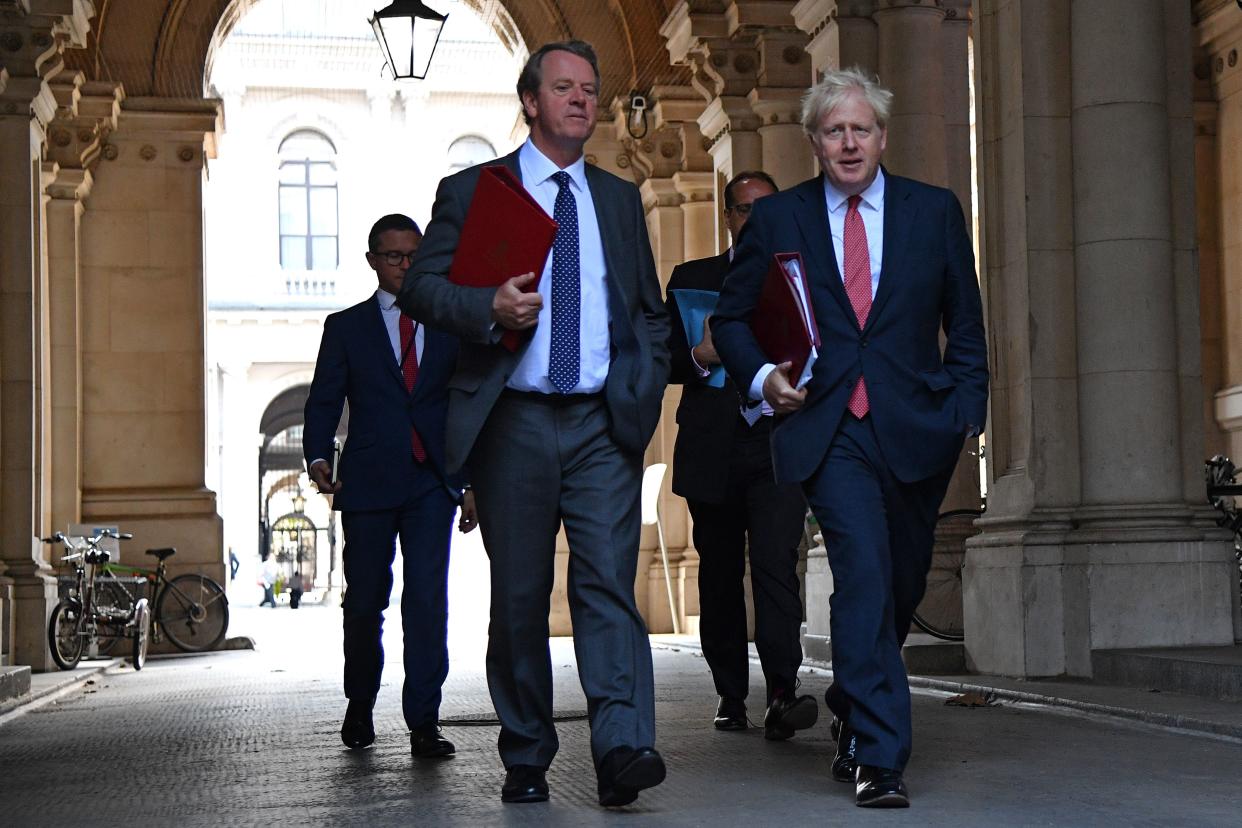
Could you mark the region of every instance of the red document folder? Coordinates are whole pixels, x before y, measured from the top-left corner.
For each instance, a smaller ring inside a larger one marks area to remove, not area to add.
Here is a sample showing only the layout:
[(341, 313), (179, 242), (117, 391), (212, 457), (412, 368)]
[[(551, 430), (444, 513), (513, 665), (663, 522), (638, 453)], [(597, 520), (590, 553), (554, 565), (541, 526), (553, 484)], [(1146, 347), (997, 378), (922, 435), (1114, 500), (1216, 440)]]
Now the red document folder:
[[(482, 170), (463, 226), (457, 249), (449, 271), (449, 280), (455, 284), (476, 287), (496, 287), (513, 277), (533, 271), (537, 276), (542, 273), (555, 238), (557, 225), (526, 190), (520, 180), (504, 165), (492, 165)], [(510, 350), (516, 350), (527, 332), (506, 330), (500, 342)], [(526, 292), (537, 292), (537, 280)]]
[(807, 381), (820, 343), (818, 330), (810, 303), (805, 268), (799, 253), (779, 253), (774, 256), (765, 279), (751, 322), (751, 328), (760, 347), (771, 362), (778, 365), (787, 361), (792, 363), (790, 373), (791, 383), (800, 388)]

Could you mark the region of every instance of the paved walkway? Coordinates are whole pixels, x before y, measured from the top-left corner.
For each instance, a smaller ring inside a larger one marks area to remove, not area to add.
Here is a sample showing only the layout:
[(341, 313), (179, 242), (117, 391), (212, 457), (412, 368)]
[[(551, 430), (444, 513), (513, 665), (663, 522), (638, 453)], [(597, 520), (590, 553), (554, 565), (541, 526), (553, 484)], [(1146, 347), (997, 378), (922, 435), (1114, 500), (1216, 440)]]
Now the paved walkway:
[[(656, 644), (658, 744), (669, 765), (668, 781), (625, 810), (607, 813), (597, 806), (581, 692), (577, 685), (569, 641), (553, 641), (562, 750), (549, 774), (553, 800), (544, 805), (502, 806), (497, 795), (503, 772), (493, 747), (497, 733), (482, 671), (482, 642), (476, 634), (453, 637), (455, 659), (442, 712), (459, 755), (437, 763), (411, 760), (399, 708), (399, 660), (390, 664), (377, 709), (378, 744), (362, 754), (346, 751), (337, 738), (341, 713), (339, 609), (307, 606), (299, 611), (237, 608), (234, 630), (255, 636), (258, 650), (152, 660), (142, 672), (115, 667), (83, 687), (0, 725), (0, 821), (12, 826), (111, 825), (527, 825), (550, 826), (625, 824), (692, 826), (843, 824), (891, 825), (1237, 825), (1242, 742), (1013, 704), (975, 709), (947, 707), (944, 694), (920, 693), (915, 698), (916, 748), (907, 776), (914, 805), (909, 812), (866, 812), (853, 807), (850, 788), (827, 778), (831, 748), (826, 715), (817, 727), (786, 743), (765, 743), (758, 728), (743, 734), (716, 733), (708, 726), (715, 699), (702, 657), (685, 647)], [(821, 695), (829, 678), (820, 670), (803, 676), (805, 690)], [(389, 634), (390, 652), (396, 652), (400, 633)]]

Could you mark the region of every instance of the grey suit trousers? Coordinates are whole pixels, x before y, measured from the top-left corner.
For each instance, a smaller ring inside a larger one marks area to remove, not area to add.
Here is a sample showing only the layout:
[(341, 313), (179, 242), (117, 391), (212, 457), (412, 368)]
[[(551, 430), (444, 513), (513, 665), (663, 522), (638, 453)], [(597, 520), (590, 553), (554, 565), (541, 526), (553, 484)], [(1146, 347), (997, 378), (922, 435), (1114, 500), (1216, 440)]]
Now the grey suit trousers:
[(470, 456), (471, 478), (491, 568), (491, 609), (487, 663), (489, 690), (502, 727), (497, 746), (506, 769), (518, 765), (548, 766), (559, 749), (553, 720), (552, 671), (548, 643), (548, 616), (554, 577), (555, 538), (563, 520), (570, 548), (568, 594), (580, 680), (588, 702), (592, 750), (596, 764), (616, 746), (644, 747), (654, 745), (654, 698), (651, 653), (646, 629), (633, 598), (640, 530), (641, 455), (621, 452), (609, 437), (609, 419), (603, 395), (535, 395), (505, 391), (491, 411)]

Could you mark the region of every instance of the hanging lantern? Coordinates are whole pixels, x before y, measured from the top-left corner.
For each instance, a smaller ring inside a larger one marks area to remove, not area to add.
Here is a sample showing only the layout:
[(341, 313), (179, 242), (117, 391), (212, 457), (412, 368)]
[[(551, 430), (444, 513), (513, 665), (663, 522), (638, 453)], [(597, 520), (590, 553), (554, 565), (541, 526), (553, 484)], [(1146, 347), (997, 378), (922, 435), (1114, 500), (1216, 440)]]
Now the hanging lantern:
[(370, 23), (380, 47), (387, 67), (396, 80), (416, 79), (421, 80), (425, 78), (447, 16), (430, 9), (419, 0), (396, 0), (391, 5), (375, 13)]

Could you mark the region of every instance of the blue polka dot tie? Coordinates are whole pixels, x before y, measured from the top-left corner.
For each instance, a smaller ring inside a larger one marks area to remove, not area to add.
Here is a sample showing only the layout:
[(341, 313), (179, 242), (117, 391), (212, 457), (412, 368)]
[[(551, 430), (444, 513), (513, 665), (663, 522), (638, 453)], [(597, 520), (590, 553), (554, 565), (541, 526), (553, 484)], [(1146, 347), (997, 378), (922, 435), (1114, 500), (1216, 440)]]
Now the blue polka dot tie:
[(558, 225), (553, 247), (551, 305), (551, 335), (549, 365), (549, 378), (559, 392), (568, 393), (578, 384), (580, 375), (580, 261), (578, 219), (576, 201), (570, 187), (570, 175), (560, 170), (552, 176), (559, 188), (554, 207), (554, 219)]

